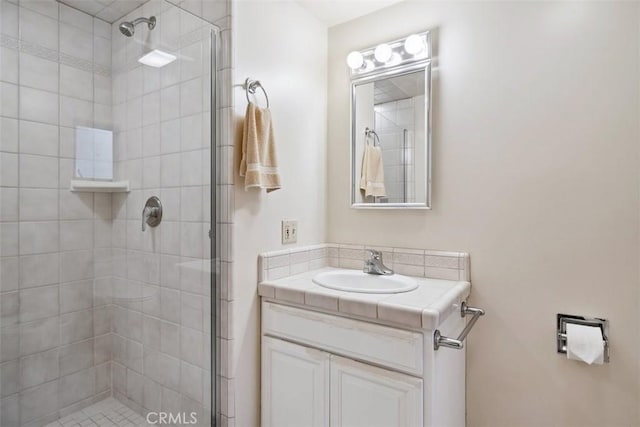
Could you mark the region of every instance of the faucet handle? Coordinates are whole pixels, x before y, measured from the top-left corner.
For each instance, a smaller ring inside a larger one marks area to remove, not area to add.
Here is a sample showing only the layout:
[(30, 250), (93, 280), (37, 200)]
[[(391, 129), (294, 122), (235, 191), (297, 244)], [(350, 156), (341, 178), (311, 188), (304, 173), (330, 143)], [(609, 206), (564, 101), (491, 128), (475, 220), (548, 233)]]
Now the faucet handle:
[(368, 252), (368, 257), (371, 259), (382, 259), (382, 252), (378, 250), (368, 248), (364, 250)]
[(151, 196), (146, 202), (142, 212), (142, 231), (144, 232), (146, 228), (146, 224), (152, 227), (156, 227), (161, 222), (162, 216), (162, 205), (160, 201), (156, 196)]

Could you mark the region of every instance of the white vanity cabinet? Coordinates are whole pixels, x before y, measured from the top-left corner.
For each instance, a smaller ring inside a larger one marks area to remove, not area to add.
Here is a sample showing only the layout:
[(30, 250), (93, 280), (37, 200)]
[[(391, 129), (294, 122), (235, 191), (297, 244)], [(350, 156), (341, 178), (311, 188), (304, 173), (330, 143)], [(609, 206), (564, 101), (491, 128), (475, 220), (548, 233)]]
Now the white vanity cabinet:
[(423, 383), (422, 379), (337, 356), (332, 355), (330, 366), (330, 425), (337, 427), (364, 426), (422, 426), (423, 413)]
[[(262, 308), (262, 427), (313, 427), (320, 426), (343, 427), (455, 427), (464, 426), (464, 352), (448, 349), (433, 351), (433, 332), (420, 329), (413, 330), (351, 318), (301, 307), (263, 300)], [(456, 315), (450, 317), (438, 328), (453, 335), (464, 327), (464, 319)]]
[(329, 395), (330, 355), (325, 352), (285, 341), (269, 337), (263, 337), (262, 344), (262, 386), (263, 390), (262, 411), (263, 426), (298, 426), (321, 427), (329, 426)]

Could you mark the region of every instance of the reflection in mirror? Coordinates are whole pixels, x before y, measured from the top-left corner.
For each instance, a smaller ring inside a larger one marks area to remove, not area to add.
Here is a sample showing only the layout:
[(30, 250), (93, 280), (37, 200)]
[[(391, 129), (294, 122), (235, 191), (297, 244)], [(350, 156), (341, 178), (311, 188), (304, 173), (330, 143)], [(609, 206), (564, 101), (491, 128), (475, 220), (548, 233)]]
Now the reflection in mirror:
[[(424, 174), (426, 170), (426, 162), (425, 144), (415, 142), (425, 140), (425, 71), (418, 71), (356, 86), (357, 109), (363, 113), (356, 116), (356, 129), (364, 129), (360, 136), (356, 135), (356, 159), (361, 158), (361, 162), (356, 162), (356, 176), (360, 178), (359, 190), (356, 195), (356, 203), (425, 203), (424, 198), (420, 199), (420, 195), (424, 195), (426, 182)], [(382, 169), (377, 176), (368, 176), (365, 166), (371, 167), (372, 158), (369, 154), (365, 160), (365, 151), (368, 146), (379, 152), (380, 162)], [(378, 185), (371, 184), (379, 179)], [(373, 180), (367, 185), (367, 179)]]
[[(430, 52), (429, 38), (425, 35), (426, 49), (420, 50), (421, 58), (412, 62), (402, 39), (388, 44), (400, 52), (403, 63), (392, 67), (383, 62), (353, 69), (357, 65), (352, 57), (352, 107), (351, 112), (352, 144), (352, 206), (358, 208), (430, 208), (430, 119), (430, 80), (431, 76), (430, 59), (424, 59), (424, 52)], [(363, 57), (372, 57), (369, 51), (364, 51)]]

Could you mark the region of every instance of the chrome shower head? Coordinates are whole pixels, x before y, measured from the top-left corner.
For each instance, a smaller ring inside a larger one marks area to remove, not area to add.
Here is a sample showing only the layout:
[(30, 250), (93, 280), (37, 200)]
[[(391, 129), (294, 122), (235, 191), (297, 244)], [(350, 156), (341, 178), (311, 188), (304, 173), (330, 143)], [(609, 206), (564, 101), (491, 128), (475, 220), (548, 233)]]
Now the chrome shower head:
[(122, 34), (128, 37), (130, 37), (134, 35), (135, 29), (134, 25), (130, 22), (124, 22), (120, 24), (119, 28)]
[(154, 15), (149, 18), (138, 18), (133, 21), (125, 21), (120, 24), (119, 28), (122, 34), (128, 37), (132, 37), (135, 32), (135, 26), (141, 23), (147, 23), (149, 30), (153, 30), (156, 24), (156, 19)]

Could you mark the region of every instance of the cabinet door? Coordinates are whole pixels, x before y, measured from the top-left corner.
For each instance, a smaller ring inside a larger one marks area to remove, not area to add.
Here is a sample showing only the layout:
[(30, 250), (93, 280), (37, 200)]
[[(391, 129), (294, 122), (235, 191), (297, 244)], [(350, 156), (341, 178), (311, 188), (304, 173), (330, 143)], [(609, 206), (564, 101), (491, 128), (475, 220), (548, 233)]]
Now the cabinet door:
[(331, 427), (415, 427), (422, 426), (423, 414), (423, 383), (421, 379), (332, 355), (331, 360)]
[(329, 427), (329, 354), (321, 351), (269, 337), (262, 337), (262, 427)]

